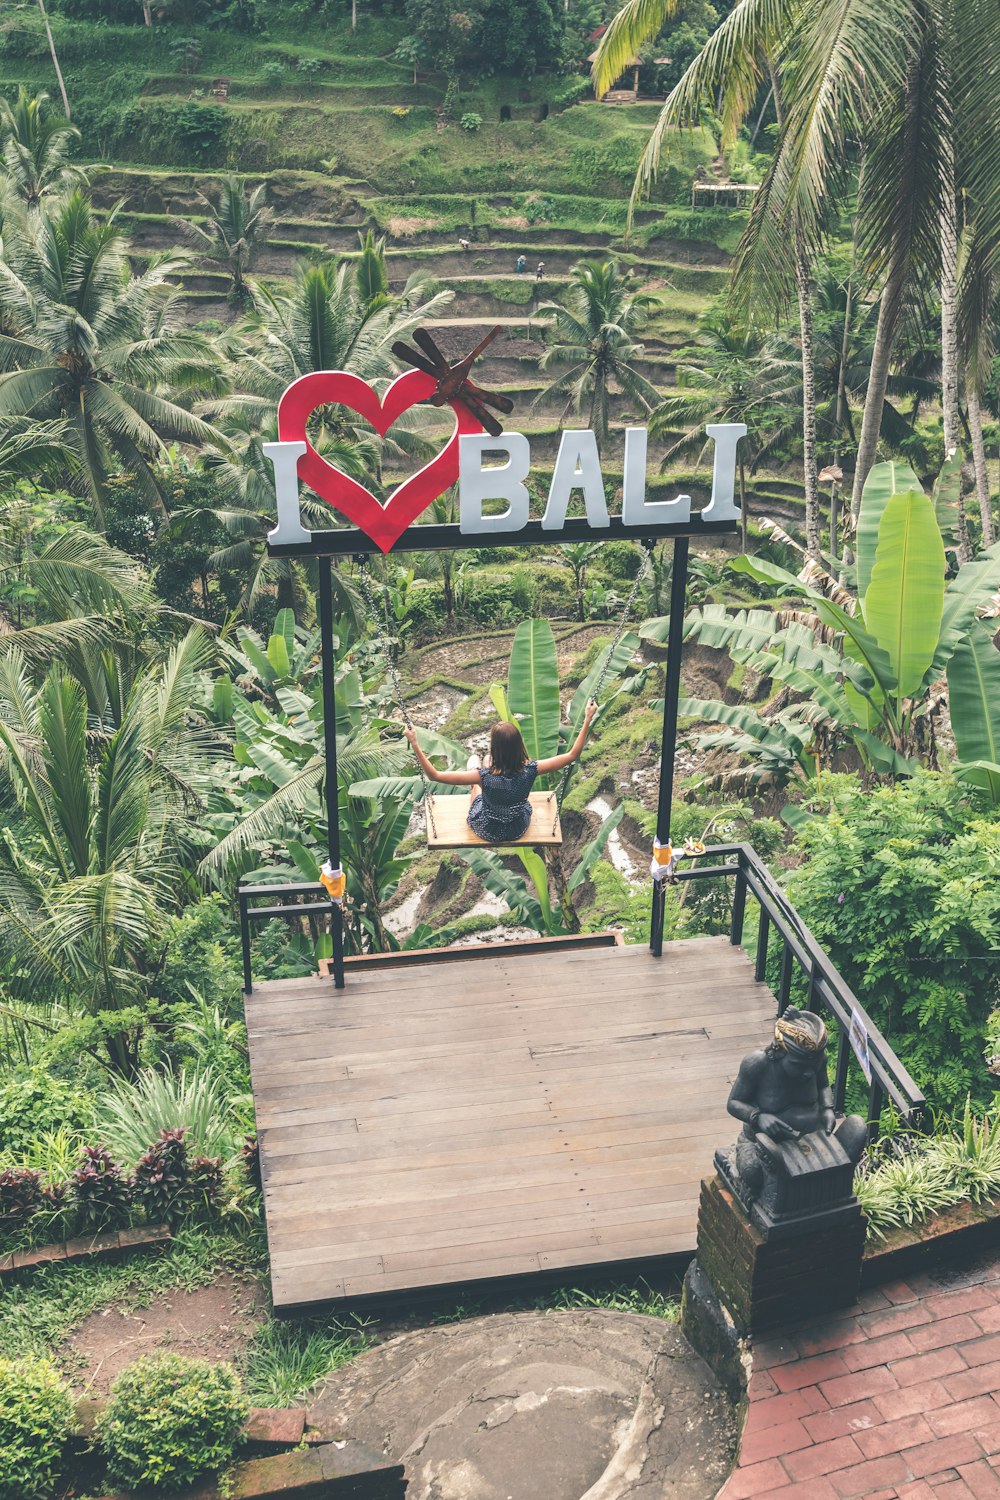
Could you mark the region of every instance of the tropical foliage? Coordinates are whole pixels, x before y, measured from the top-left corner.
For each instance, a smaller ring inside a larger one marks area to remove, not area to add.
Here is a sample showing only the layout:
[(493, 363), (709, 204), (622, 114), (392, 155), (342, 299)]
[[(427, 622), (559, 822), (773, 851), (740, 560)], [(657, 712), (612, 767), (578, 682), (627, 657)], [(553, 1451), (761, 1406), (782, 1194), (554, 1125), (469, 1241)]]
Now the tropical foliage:
[(562, 370), (542, 394), (556, 393), (567, 396), (565, 411), (587, 412), (586, 425), (597, 433), (599, 445), (608, 442), (611, 396), (616, 387), (641, 412), (650, 410), (659, 403), (659, 392), (635, 367), (644, 350), (636, 338), (656, 299), (640, 290), (614, 260), (594, 261), (574, 266), (571, 287), (565, 303), (541, 303), (538, 312), (552, 316), (547, 348), (540, 361), (541, 370)]
[[(755, 734), (746, 716), (719, 702), (686, 702), (681, 711), (728, 725), (744, 738), (713, 740), (748, 754), (771, 771), (790, 773), (796, 764), (809, 775), (809, 743), (817, 734), (851, 741), (865, 764), (882, 773), (905, 774), (921, 751), (933, 754), (933, 717), (943, 704), (939, 684), (945, 672), (957, 676), (970, 704), (979, 703), (978, 716), (960, 730), (979, 765), (978, 779), (989, 781), (992, 714), (982, 673), (993, 668), (989, 657), (975, 655), (971, 643), (982, 640), (975, 621), (1000, 583), (1000, 555), (995, 546), (945, 583), (945, 539), (935, 506), (906, 467), (890, 462), (871, 470), (856, 527), (855, 592), (839, 586), (816, 565), (797, 576), (760, 558), (740, 557), (731, 568), (805, 605), (806, 609), (732, 611), (710, 604), (690, 618), (689, 628), (703, 644), (727, 647), (737, 662), (803, 696), (803, 702), (764, 720)], [(942, 475), (937, 500), (948, 528), (947, 491), (955, 482), (954, 465)]]
[(221, 366), (204, 338), (181, 327), (177, 310), (178, 287), (171, 280), (185, 264), (178, 257), (155, 256), (140, 275), (129, 270), (126, 244), (114, 212), (99, 220), (85, 195), (79, 189), (57, 203), (50, 214), (9, 214), (5, 223), (0, 274), (0, 424), (30, 420), (62, 421), (76, 462), (75, 475), (101, 519), (108, 475), (120, 467), (128, 471), (153, 505), (164, 506), (166, 497), (153, 461), (165, 456), (167, 440), (206, 443), (217, 436), (208, 424), (188, 408), (192, 400), (221, 388)]

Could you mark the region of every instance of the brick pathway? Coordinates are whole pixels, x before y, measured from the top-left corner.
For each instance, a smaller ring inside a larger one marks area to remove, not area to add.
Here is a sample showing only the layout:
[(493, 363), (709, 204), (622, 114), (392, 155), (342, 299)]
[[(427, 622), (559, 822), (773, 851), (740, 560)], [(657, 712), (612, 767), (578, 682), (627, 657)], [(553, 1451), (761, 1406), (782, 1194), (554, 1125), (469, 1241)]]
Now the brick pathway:
[(749, 1410), (737, 1467), (718, 1500), (933, 1500), (1000, 1500), (1000, 1258), (992, 1255), (964, 1268), (946, 1267), (867, 1291), (852, 1310), (755, 1345)]

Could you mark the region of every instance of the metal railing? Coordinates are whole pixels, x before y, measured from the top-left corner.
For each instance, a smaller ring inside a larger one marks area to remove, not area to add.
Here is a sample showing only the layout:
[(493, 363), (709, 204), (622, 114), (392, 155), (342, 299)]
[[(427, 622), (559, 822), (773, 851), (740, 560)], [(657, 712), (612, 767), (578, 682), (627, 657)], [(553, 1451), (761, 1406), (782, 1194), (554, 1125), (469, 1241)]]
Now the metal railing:
[(877, 1139), (882, 1111), (889, 1100), (907, 1124), (918, 1125), (926, 1103), (924, 1095), (753, 849), (744, 843), (708, 847), (705, 856), (720, 861), (677, 871), (679, 881), (726, 877), (734, 879), (730, 942), (738, 946), (742, 941), (748, 892), (759, 904), (755, 976), (758, 983), (765, 980), (772, 928), (782, 945), (777, 984), (778, 1015), (789, 1005), (795, 965), (806, 978), (806, 1009), (824, 1005), (839, 1024), (834, 1086), (835, 1111), (841, 1115), (845, 1108), (852, 1026), (864, 1031), (871, 1074), (867, 1115), (871, 1140)]
[[(236, 889), (239, 909), (244, 994), (252, 994), (251, 945), (251, 923), (279, 918), (296, 921), (309, 914), (323, 913), (330, 916), (333, 945), (333, 975), (336, 988), (344, 988), (344, 951), (342, 910), (320, 883), (301, 882), (269, 885), (241, 885)], [(255, 899), (268, 898), (270, 904), (261, 906), (251, 904)]]

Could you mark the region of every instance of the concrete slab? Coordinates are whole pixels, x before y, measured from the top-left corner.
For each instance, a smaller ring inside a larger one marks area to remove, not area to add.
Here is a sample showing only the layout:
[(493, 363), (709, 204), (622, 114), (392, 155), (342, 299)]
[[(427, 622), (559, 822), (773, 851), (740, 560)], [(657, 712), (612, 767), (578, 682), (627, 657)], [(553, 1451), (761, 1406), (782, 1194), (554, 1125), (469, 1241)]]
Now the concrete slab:
[(309, 1411), (308, 1425), (348, 1433), (405, 1465), (409, 1500), (692, 1500), (712, 1500), (729, 1472), (735, 1440), (734, 1416), (710, 1372), (674, 1326), (660, 1319), (596, 1309), (502, 1314), (403, 1335), (349, 1363), (331, 1378)]

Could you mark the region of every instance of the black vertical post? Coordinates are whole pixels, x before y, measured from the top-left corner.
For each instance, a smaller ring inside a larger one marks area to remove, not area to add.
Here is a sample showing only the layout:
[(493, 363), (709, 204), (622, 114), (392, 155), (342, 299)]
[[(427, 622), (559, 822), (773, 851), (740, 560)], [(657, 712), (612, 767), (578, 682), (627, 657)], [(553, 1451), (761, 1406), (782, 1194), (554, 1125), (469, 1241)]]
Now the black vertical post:
[(765, 979), (770, 922), (769, 914), (761, 901), (759, 917), (757, 949), (755, 967), (755, 980), (761, 983)]
[(243, 975), (243, 989), (244, 995), (249, 996), (252, 992), (252, 977), (250, 936), (248, 910), (248, 897), (241, 887), (237, 890), (239, 911)]
[[(668, 652), (664, 699), (657, 820), (657, 838), (661, 844), (666, 844), (670, 838), (681, 661), (689, 548), (689, 538), (683, 535), (674, 541), (669, 620)], [(665, 910), (666, 880), (654, 880), (651, 917), (650, 948), (654, 956), (661, 957)]]
[[(325, 756), (325, 797), (328, 827), (328, 859), (334, 870), (340, 866), (340, 857), (335, 683), (336, 665), (333, 638), (333, 624), (331, 570), (332, 564), (330, 558), (319, 558), (319, 589)], [(343, 913), (340, 905), (332, 903), (333, 966), (335, 986), (340, 989), (345, 987)]]

